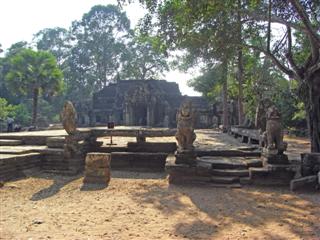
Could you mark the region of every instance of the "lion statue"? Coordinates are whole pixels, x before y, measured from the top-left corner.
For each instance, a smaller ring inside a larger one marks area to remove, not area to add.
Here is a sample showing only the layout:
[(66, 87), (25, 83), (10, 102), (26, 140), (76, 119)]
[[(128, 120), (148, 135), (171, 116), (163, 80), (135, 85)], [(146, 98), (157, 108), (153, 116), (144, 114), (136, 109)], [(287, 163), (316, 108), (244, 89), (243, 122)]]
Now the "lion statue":
[(67, 133), (72, 135), (72, 134), (76, 133), (76, 118), (77, 114), (72, 102), (68, 101), (66, 101), (63, 107), (63, 109), (60, 115), (61, 120), (64, 128)]
[(266, 138), (265, 147), (269, 150), (278, 150), (280, 153), (286, 150), (286, 145), (283, 141), (283, 131), (281, 123), (281, 115), (277, 108), (274, 106), (272, 106), (268, 108), (267, 113), (266, 134)]
[(196, 118), (195, 113), (193, 109), (191, 101), (185, 101), (187, 102), (183, 102), (180, 108), (177, 113), (176, 117), (177, 125), (177, 132), (175, 136), (177, 140), (179, 149), (180, 151), (187, 150), (193, 150), (193, 142), (194, 142), (196, 138), (196, 134), (194, 132), (194, 127)]

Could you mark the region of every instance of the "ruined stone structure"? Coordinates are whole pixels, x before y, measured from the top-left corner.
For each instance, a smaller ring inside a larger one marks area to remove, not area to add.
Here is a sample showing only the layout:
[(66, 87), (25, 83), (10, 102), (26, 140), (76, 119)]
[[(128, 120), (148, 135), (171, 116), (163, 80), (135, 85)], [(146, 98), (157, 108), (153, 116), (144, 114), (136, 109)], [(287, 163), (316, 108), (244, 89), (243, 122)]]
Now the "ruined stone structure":
[(187, 99), (191, 100), (197, 112), (197, 124), (196, 128), (207, 128), (212, 127), (213, 121), (215, 120), (212, 106), (202, 97), (192, 97), (182, 96), (177, 83), (160, 80), (149, 80), (145, 81), (139, 80), (124, 80), (117, 83), (111, 84), (93, 95), (92, 116), (96, 124), (105, 124), (109, 122), (114, 122), (118, 125), (139, 126), (166, 127), (176, 127), (176, 114), (179, 107), (182, 102)]

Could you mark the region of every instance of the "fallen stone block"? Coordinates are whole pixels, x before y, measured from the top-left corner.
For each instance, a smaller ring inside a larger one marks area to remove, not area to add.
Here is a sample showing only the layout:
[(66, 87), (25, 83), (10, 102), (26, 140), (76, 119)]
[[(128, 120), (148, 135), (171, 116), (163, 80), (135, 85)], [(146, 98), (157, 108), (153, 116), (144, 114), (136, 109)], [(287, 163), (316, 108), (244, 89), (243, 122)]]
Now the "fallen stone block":
[(313, 176), (301, 177), (303, 178), (293, 179), (290, 183), (290, 187), (291, 191), (295, 191), (299, 189), (311, 189), (309, 188), (315, 189), (317, 184), (318, 177), (315, 175), (311, 175)]

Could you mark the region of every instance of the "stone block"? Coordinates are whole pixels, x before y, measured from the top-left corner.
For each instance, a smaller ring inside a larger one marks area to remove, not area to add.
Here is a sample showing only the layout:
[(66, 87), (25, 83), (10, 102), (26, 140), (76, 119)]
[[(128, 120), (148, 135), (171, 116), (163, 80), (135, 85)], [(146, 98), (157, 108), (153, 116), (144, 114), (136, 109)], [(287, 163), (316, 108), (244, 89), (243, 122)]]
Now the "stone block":
[(231, 184), (239, 181), (239, 177), (226, 177), (216, 176), (212, 176), (210, 180), (210, 182), (221, 184)]
[(90, 168), (86, 167), (85, 170), (85, 176), (88, 177), (88, 176), (93, 177), (110, 177), (110, 169), (108, 168)]
[(63, 148), (65, 143), (65, 137), (48, 137), (46, 140), (46, 145), (50, 148)]
[(91, 152), (92, 153), (87, 153), (85, 161), (86, 168), (108, 168), (110, 167), (111, 159), (111, 155), (107, 153), (103, 153)]
[(157, 153), (161, 152), (166, 153), (174, 153), (175, 150), (176, 152), (177, 146), (175, 142), (168, 142), (170, 143), (164, 142), (128, 142), (127, 146), (129, 152), (144, 152)]
[(316, 175), (320, 169), (320, 153), (304, 153), (302, 154), (301, 155), (301, 172), (302, 176)]
[(249, 170), (245, 169), (212, 169), (211, 172), (212, 175), (217, 176), (227, 176), (244, 177), (249, 177)]
[(249, 175), (251, 180), (253, 184), (261, 185), (274, 186), (289, 186), (290, 182), (294, 177), (296, 173), (297, 172), (292, 169), (285, 168), (285, 166), (281, 166), (281, 167), (277, 166), (277, 169), (273, 168), (249, 168)]
[(176, 164), (181, 164), (196, 165), (196, 158), (197, 158), (195, 153), (193, 152), (176, 152), (175, 155), (176, 160), (175, 161)]
[(267, 154), (263, 153), (262, 155), (263, 163), (264, 165), (269, 164), (289, 164), (288, 156), (284, 154)]
[(94, 176), (85, 176), (83, 180), (83, 183), (86, 184), (102, 184), (107, 185), (110, 181), (110, 176), (98, 176), (100, 177)]
[(135, 169), (139, 168), (144, 169), (148, 169), (152, 170), (163, 171), (165, 166), (167, 154), (163, 153), (156, 153), (124, 152), (115, 152), (110, 154), (112, 159), (111, 164), (112, 169), (113, 168), (122, 168), (131, 169), (129, 168)]
[(293, 179), (290, 183), (290, 187), (291, 191), (293, 191), (301, 189), (315, 189), (317, 184), (317, 176), (315, 175), (311, 175), (313, 176), (301, 177), (303, 178)]
[(198, 157), (209, 156), (213, 156), (232, 157), (259, 157), (261, 156), (261, 152), (259, 151), (252, 151), (234, 150), (195, 150), (196, 154)]
[(21, 145), (24, 143), (20, 140), (10, 139), (0, 139), (0, 146), (16, 146)]

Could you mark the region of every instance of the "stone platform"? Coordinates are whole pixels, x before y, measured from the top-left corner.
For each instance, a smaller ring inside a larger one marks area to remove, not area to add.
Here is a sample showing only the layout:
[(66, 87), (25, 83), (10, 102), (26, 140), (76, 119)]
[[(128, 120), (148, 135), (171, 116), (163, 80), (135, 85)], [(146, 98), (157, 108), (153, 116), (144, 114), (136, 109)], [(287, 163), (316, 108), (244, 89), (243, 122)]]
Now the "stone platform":
[(18, 155), (6, 154), (1, 154), (0, 163), (0, 179), (1, 181), (5, 181), (16, 178), (23, 177), (24, 177), (24, 171), (30, 169), (40, 169), (41, 163), (41, 161), (43, 157), (43, 155), (39, 153), (25, 153), (23, 154)]
[(249, 167), (262, 167), (262, 160), (254, 158), (236, 157), (228, 158), (230, 157), (214, 156), (206, 156), (197, 158), (194, 165), (184, 164), (176, 164), (176, 159), (174, 155), (169, 155), (167, 159), (166, 166), (166, 170), (169, 175), (169, 184), (191, 184), (195, 183), (208, 184), (219, 184), (216, 186), (235, 187), (241, 187), (241, 184), (245, 184), (248, 182), (249, 174)]

